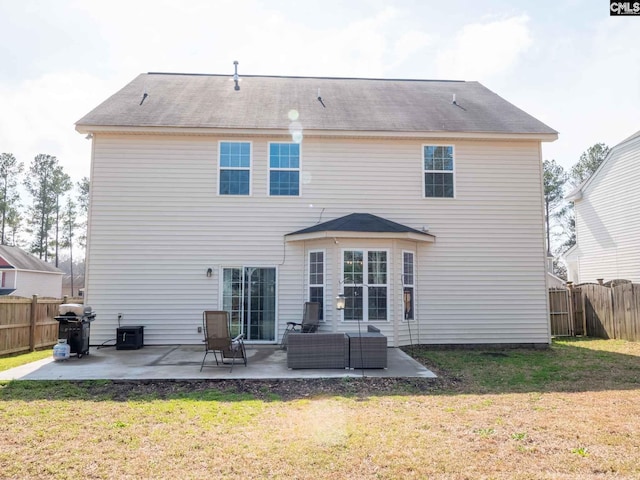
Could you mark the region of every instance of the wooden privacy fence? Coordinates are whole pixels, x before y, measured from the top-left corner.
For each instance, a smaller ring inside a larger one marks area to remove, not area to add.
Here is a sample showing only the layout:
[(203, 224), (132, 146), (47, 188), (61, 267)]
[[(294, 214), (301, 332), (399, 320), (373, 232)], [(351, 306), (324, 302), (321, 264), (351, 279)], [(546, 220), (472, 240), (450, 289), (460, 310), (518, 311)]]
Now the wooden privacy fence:
[(626, 283), (622, 283), (612, 286), (593, 284), (584, 284), (566, 289), (549, 289), (551, 327), (552, 335), (582, 335), (610, 339), (622, 339), (632, 341), (640, 341), (640, 284)]
[(51, 346), (57, 342), (58, 334), (58, 322), (53, 319), (58, 315), (58, 308), (61, 303), (69, 303), (67, 296), (62, 299), (40, 298), (34, 294), (33, 298), (11, 297), (0, 297), (0, 355), (29, 351)]
[(554, 336), (574, 336), (576, 335), (571, 305), (571, 298), (569, 290), (565, 288), (549, 288), (549, 305), (550, 311), (551, 333)]

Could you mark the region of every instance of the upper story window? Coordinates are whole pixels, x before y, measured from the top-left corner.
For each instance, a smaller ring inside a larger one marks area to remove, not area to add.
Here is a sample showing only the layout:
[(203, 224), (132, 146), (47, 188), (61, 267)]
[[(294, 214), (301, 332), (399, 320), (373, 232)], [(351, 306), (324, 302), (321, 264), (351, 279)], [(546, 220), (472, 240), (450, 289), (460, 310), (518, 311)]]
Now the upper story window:
[(251, 144), (248, 142), (220, 142), (219, 163), (219, 195), (250, 195), (251, 150)]
[(300, 192), (300, 145), (296, 143), (270, 143), (269, 148), (269, 194), (272, 196), (299, 196)]
[(454, 198), (454, 163), (453, 146), (443, 146), (425, 145), (423, 149), (425, 198)]

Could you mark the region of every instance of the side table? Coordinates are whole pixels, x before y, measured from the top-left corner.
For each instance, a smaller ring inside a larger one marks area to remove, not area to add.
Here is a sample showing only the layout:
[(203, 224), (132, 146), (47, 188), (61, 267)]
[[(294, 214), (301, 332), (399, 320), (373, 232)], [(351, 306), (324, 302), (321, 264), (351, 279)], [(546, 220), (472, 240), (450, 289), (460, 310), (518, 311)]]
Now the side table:
[(349, 339), (349, 368), (387, 368), (387, 337), (380, 333), (365, 332), (361, 333), (355, 332), (350, 332), (346, 334)]

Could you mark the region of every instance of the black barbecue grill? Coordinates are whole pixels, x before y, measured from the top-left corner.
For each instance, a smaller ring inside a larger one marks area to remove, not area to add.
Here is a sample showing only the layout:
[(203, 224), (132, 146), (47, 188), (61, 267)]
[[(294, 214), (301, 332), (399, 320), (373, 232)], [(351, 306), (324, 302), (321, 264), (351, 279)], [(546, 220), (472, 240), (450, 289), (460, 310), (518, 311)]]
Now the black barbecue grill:
[(90, 306), (85, 306), (81, 304), (61, 304), (59, 307), (59, 315), (53, 318), (59, 322), (59, 326), (58, 339), (67, 339), (67, 344), (70, 345), (70, 354), (75, 355), (79, 358), (89, 354), (90, 323), (95, 319), (95, 314)]

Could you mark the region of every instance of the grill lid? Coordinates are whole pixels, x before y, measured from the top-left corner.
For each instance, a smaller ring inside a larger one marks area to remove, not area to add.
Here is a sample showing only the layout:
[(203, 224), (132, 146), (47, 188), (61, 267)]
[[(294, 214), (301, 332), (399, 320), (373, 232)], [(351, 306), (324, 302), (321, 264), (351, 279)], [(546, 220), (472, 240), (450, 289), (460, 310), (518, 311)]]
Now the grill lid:
[(93, 313), (91, 306), (86, 306), (82, 304), (61, 304), (59, 307), (59, 315), (64, 316), (68, 316), (72, 315), (79, 316), (87, 316)]

